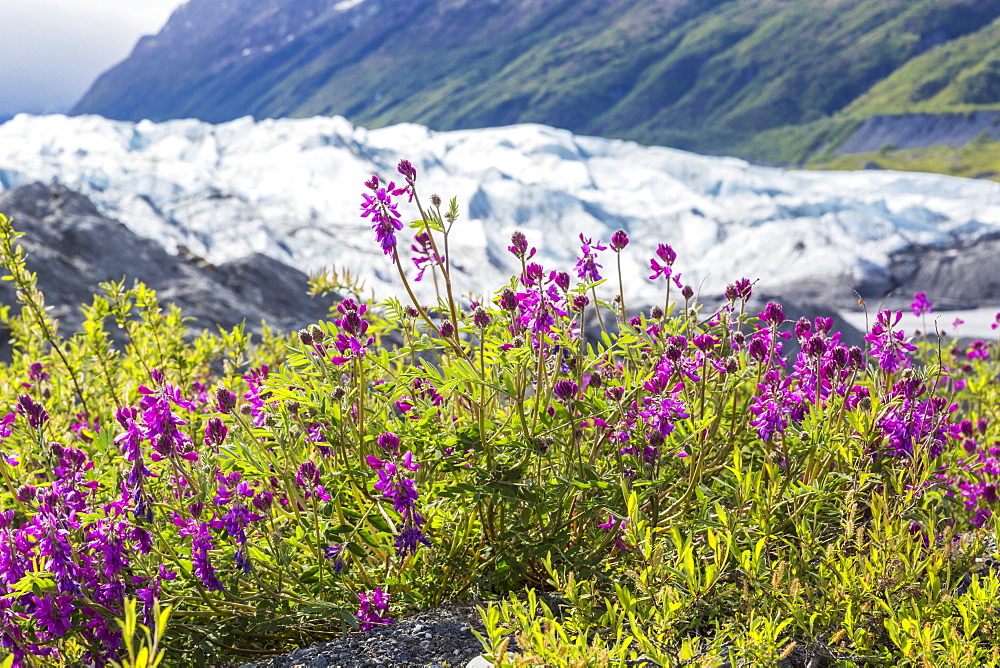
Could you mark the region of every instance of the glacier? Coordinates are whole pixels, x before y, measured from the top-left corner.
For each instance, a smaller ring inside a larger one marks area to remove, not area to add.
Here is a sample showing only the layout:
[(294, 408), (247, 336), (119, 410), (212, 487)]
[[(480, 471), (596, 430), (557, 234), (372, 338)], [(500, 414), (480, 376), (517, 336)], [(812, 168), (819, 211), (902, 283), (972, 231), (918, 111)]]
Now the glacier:
[[(461, 214), (449, 247), (458, 295), (484, 296), (507, 282), (520, 266), (507, 250), (511, 231), (523, 230), (545, 268), (572, 270), (580, 245), (579, 234), (606, 242), (618, 227), (627, 230), (632, 244), (621, 254), (627, 301), (635, 305), (663, 302), (663, 282), (648, 281), (649, 259), (660, 242), (674, 246), (684, 281), (705, 297), (716, 298), (727, 283), (743, 276), (758, 281), (759, 288), (774, 293), (802, 284), (822, 284), (849, 297), (851, 288), (886, 273), (891, 254), (912, 246), (944, 246), (1000, 233), (1000, 183), (934, 175), (883, 171), (847, 172), (802, 171), (756, 166), (739, 159), (701, 156), (673, 149), (574, 134), (537, 124), (439, 133), (411, 123), (367, 131), (339, 117), (253, 121), (250, 117), (216, 125), (191, 120), (124, 122), (93, 116), (17, 116), (0, 126), (0, 190), (36, 181), (57, 182), (88, 196), (102, 212), (176, 253), (181, 246), (215, 264), (260, 252), (310, 273), (329, 267), (351, 269), (380, 299), (402, 289), (390, 260), (382, 255), (369, 223), (359, 216), (363, 182), (372, 175), (400, 182), (394, 166), (405, 157), (417, 168), (419, 196), (458, 197)], [(608, 250), (599, 259), (609, 280), (601, 296), (609, 299), (617, 290), (614, 255)], [(418, 218), (416, 207), (401, 200), (404, 221)], [(420, 297), (430, 297), (431, 287), (426, 280)]]

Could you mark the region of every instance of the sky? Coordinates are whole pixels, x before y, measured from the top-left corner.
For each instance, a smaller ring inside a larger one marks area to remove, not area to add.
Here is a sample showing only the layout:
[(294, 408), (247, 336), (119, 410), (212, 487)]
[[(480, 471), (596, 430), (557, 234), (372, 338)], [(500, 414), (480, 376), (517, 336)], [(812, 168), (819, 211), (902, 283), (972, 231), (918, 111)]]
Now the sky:
[(22, 112), (35, 113), (55, 113), (67, 111), (83, 94), (98, 75), (127, 56), (141, 35), (157, 33), (175, 8), (183, 4), (186, 0), (0, 0), (0, 119)]

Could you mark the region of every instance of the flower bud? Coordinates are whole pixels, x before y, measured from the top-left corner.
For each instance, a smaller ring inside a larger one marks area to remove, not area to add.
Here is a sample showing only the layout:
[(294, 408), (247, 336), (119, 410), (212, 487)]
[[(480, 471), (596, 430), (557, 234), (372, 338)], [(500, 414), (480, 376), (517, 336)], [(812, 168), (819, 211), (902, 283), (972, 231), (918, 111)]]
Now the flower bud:
[(399, 438), (391, 432), (387, 432), (379, 435), (377, 438), (377, 444), (381, 449), (391, 453), (397, 453), (399, 448)]
[(403, 159), (399, 163), (397, 167), (398, 172), (407, 180), (407, 182), (412, 184), (416, 179), (416, 170), (410, 162), (411, 161)]
[(517, 308), (518, 304), (516, 293), (510, 288), (504, 288), (501, 294), (500, 303), (501, 308), (507, 311), (513, 311)]
[(625, 230), (619, 229), (611, 236), (610, 246), (613, 251), (617, 253), (624, 249), (629, 244), (629, 238)]
[(236, 406), (236, 395), (228, 389), (219, 386), (216, 391), (216, 395), (217, 405), (220, 412), (228, 414), (234, 410)]
[(473, 321), (476, 327), (480, 329), (484, 329), (491, 323), (491, 317), (482, 306), (477, 306), (473, 315)]

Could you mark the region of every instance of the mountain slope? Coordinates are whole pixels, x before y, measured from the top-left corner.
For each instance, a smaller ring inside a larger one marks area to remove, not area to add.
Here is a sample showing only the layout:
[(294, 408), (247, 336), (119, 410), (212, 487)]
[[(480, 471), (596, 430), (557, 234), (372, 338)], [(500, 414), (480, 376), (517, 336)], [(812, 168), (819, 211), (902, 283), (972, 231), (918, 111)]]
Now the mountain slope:
[[(265, 117), (340, 115), (371, 128), (404, 121), (445, 129), (499, 126), (522, 122), (537, 122), (586, 133), (713, 152), (762, 153), (752, 141), (761, 131), (793, 132), (796, 127), (839, 114), (918, 57), (962, 40), (996, 44), (994, 21), (1000, 17), (1000, 0), (525, 0), (413, 0), (402, 4), (385, 0), (189, 0), (157, 36), (142, 39), (129, 58), (100, 77), (73, 109), (74, 114), (93, 113), (124, 120), (185, 118), (222, 122), (246, 115)], [(991, 57), (978, 51), (967, 67), (974, 69)]]
[(988, 108), (1000, 110), (1000, 52), (996, 49), (1000, 43), (1000, 19), (978, 31), (941, 45), (908, 62), (855, 101), (844, 110), (848, 114), (858, 116), (892, 113), (934, 113)]

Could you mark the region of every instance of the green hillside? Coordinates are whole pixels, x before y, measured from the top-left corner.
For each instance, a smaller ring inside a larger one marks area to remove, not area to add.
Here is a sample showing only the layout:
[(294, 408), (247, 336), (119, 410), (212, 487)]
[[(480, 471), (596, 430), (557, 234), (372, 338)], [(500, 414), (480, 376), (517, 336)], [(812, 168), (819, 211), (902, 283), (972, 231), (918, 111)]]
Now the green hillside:
[(537, 122), (586, 133), (776, 161), (801, 161), (845, 138), (858, 121), (874, 114), (1000, 108), (1000, 57), (993, 55), (1000, 38), (1000, 0), (537, 0), (511, 0), (506, 3), (433, 0), (395, 5), (383, 0), (367, 0), (343, 12), (321, 0), (273, 0), (268, 3), (230, 2), (224, 10), (213, 0), (193, 0), (176, 12), (164, 32), (140, 43), (129, 58), (100, 77), (72, 111), (132, 120), (195, 117), (215, 123), (246, 115), (269, 117), (339, 114), (370, 128), (409, 120), (441, 130)]
[(855, 116), (868, 116), (877, 114), (964, 111), (983, 108), (1000, 109), (1000, 19), (976, 32), (943, 44), (908, 62), (847, 107), (845, 113)]

